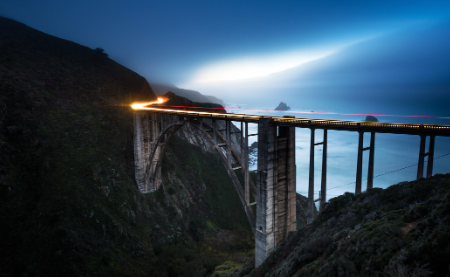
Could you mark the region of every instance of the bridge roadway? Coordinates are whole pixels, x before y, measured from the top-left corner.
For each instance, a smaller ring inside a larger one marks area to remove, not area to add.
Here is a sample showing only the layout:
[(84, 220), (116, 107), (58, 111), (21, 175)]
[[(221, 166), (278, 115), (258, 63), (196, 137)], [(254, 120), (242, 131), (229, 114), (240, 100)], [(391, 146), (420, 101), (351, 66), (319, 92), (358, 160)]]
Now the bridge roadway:
[[(216, 149), (221, 157), (241, 200), (255, 236), (255, 263), (258, 267), (276, 246), (284, 240), (289, 232), (296, 230), (295, 204), (296, 200), (295, 184), (296, 180), (295, 155), (295, 128), (309, 128), (311, 132), (307, 222), (312, 223), (314, 202), (319, 201), (321, 210), (326, 201), (327, 141), (327, 131), (331, 130), (359, 132), (359, 136), (355, 193), (361, 193), (363, 152), (369, 150), (369, 156), (367, 188), (373, 188), (374, 153), (375, 149), (375, 133), (384, 133), (416, 135), (421, 137), (419, 151), (417, 178), (422, 178), (424, 169), (424, 157), (429, 156), (426, 177), (432, 176), (433, 167), (435, 136), (450, 136), (450, 125), (367, 122), (298, 118), (287, 116), (265, 116), (179, 109), (151, 106), (155, 104), (162, 104), (165, 100), (161, 98), (154, 102), (131, 105), (135, 112), (135, 155), (136, 179), (141, 192), (146, 193), (154, 191), (161, 186), (161, 170), (160, 166), (168, 139), (182, 126), (187, 123), (198, 128)], [(248, 138), (252, 135), (258, 135), (258, 162), (256, 187), (249, 176), (248, 157)], [(314, 201), (314, 148), (317, 144), (323, 146), (321, 191), (318, 199)], [(240, 122), (240, 150), (233, 149), (231, 134), (236, 132), (232, 130), (231, 122)], [(324, 129), (323, 141), (315, 143), (315, 129)], [(248, 134), (248, 123), (258, 124), (258, 134)], [(370, 147), (363, 148), (364, 132), (370, 133)], [(241, 170), (244, 176), (244, 184), (241, 184), (236, 174), (236, 170)], [(425, 141), (429, 137), (428, 152), (425, 152)], [(256, 203), (256, 216), (252, 207)], [(226, 123), (218, 127), (217, 122)], [(255, 200), (252, 204), (251, 197)]]
[(299, 118), (288, 116), (276, 116), (256, 115), (229, 113), (210, 112), (200, 111), (194, 111), (179, 109), (173, 109), (143, 106), (136, 106), (135, 110), (146, 110), (161, 113), (182, 115), (192, 117), (208, 119), (218, 119), (236, 121), (241, 121), (253, 123), (258, 123), (261, 118), (268, 118), (282, 126), (286, 126), (304, 128), (325, 129), (347, 131), (359, 131), (368, 132), (383, 133), (436, 136), (450, 136), (450, 125), (424, 124), (402, 123), (365, 122), (357, 121), (328, 120), (324, 119)]

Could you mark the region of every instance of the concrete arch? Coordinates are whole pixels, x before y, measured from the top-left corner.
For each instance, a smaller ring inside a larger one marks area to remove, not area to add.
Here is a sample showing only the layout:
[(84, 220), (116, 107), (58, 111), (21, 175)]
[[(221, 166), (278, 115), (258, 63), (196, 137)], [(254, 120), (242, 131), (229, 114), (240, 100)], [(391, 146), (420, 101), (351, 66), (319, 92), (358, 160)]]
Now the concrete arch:
[[(210, 125), (194, 123), (198, 120), (188, 120), (177, 115), (175, 116), (155, 113), (151, 114), (145, 114), (135, 113), (135, 135), (136, 179), (139, 188), (142, 193), (150, 193), (160, 188), (162, 181), (161, 168), (162, 160), (168, 144), (173, 135), (185, 124), (189, 124), (197, 129), (217, 151), (222, 161), (233, 184), (245, 211), (253, 232), (255, 232), (255, 216), (253, 211), (245, 199), (245, 192), (234, 169), (231, 166), (231, 159), (237, 162), (243, 170), (245, 167), (236, 150), (231, 145), (230, 139), (228, 140), (218, 130), (214, 130), (215, 134), (214, 138), (204, 130), (204, 126), (213, 130)], [(256, 191), (254, 183), (252, 182), (253, 196), (256, 200)], [(227, 147), (227, 151), (223, 151), (221, 147)], [(232, 123), (226, 121), (228, 127)], [(222, 142), (216, 144), (215, 141), (219, 140)], [(139, 152), (142, 148), (144, 153)]]
[(147, 166), (145, 172), (146, 172), (145, 177), (148, 181), (149, 185), (154, 187), (155, 190), (161, 186), (162, 179), (161, 178), (161, 164), (168, 142), (175, 132), (182, 127), (185, 123), (184, 121), (180, 121), (175, 123), (171, 123), (160, 132), (155, 141), (149, 156)]
[(135, 166), (135, 176), (136, 182), (141, 193), (149, 193), (155, 191), (160, 187), (161, 183), (160, 165), (161, 155), (165, 150), (164, 142), (172, 136), (179, 128), (185, 124), (185, 121), (179, 120), (179, 116), (173, 116), (169, 115), (166, 123), (165, 118), (168, 115), (159, 115), (156, 113), (152, 113), (134, 112), (134, 144)]

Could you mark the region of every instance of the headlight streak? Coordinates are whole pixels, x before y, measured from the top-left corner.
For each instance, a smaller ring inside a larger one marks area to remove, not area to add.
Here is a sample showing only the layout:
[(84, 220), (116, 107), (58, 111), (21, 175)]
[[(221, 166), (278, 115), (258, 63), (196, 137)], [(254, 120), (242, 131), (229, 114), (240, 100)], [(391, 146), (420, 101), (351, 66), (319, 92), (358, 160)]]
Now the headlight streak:
[(163, 97), (158, 97), (157, 100), (150, 102), (139, 103), (135, 103), (131, 104), (132, 109), (137, 110), (142, 110), (153, 109), (146, 107), (155, 104), (161, 104), (169, 100)]
[[(180, 106), (170, 105), (160, 105), (169, 100), (159, 96), (158, 100), (144, 103), (134, 103), (130, 106), (135, 110), (152, 110), (162, 112), (195, 115), (203, 115), (208, 117), (221, 118), (225, 118), (229, 120), (246, 120), (257, 121), (261, 118), (271, 118), (275, 121), (282, 122), (289, 122), (308, 126), (315, 125), (341, 126), (348, 128), (370, 127), (375, 128), (402, 129), (441, 129), (445, 132), (450, 129), (450, 125), (420, 124), (398, 123), (371, 122), (355, 121), (330, 120), (306, 118), (298, 118), (290, 116), (275, 116), (259, 115), (243, 114), (223, 112), (212, 112), (208, 111), (202, 112), (197, 109), (216, 109), (224, 110), (223, 108), (215, 107)], [(257, 109), (240, 109), (230, 109), (232, 110), (255, 111), (281, 112), (296, 113), (319, 114), (359, 115), (370, 115), (368, 114), (344, 113), (314, 112), (288, 111), (281, 111)], [(374, 114), (378, 116), (415, 117), (440, 118), (450, 119), (448, 117), (427, 116), (413, 115), (392, 115)], [(185, 108), (196, 109), (196, 110), (173, 109), (176, 108)], [(169, 107), (167, 108), (160, 108), (162, 107)]]
[[(406, 115), (384, 114), (377, 114), (349, 113), (327, 112), (298, 111), (294, 111), (290, 110), (285, 111), (266, 109), (254, 109), (232, 108), (227, 108), (227, 110), (243, 111), (258, 112), (270, 112), (285, 113), (308, 114), (336, 115), (361, 116), (367, 116), (369, 115), (383, 117), (397, 117), (420, 118), (429, 118), (446, 119), (450, 119), (450, 117), (435, 116), (423, 115)], [(155, 109), (155, 107), (146, 107), (154, 104), (160, 106), (158, 107), (178, 108), (199, 109), (222, 110), (225, 108), (213, 107), (187, 106), (167, 105), (160, 105), (168, 100), (167, 99), (160, 97), (156, 101), (145, 103), (132, 104), (132, 108), (136, 110), (148, 110)], [(210, 112), (198, 112), (204, 114), (210, 114)], [(259, 116), (258, 114), (254, 116)]]

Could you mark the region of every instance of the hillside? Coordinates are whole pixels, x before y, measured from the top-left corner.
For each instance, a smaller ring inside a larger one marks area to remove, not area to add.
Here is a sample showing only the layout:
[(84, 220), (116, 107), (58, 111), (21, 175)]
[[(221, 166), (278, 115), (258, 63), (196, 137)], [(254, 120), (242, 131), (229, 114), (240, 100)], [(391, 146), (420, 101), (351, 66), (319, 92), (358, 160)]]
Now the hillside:
[(150, 83), (156, 95), (160, 96), (164, 95), (169, 92), (175, 93), (177, 95), (188, 99), (194, 102), (203, 103), (213, 103), (217, 104), (224, 105), (224, 102), (220, 99), (214, 96), (212, 96), (204, 95), (197, 91), (184, 89), (179, 88), (173, 85), (167, 85), (154, 83)]
[[(0, 276), (201, 276), (211, 273), (215, 267), (227, 260), (234, 262), (244, 261), (252, 254), (253, 244), (252, 233), (243, 211), (221, 164), (215, 156), (176, 137), (170, 143), (163, 164), (163, 188), (155, 193), (144, 195), (139, 193), (134, 179), (133, 116), (129, 104), (134, 101), (155, 99), (155, 95), (144, 78), (108, 58), (102, 49), (95, 50), (45, 34), (14, 21), (0, 17), (0, 222), (0, 248), (3, 254), (0, 260)], [(208, 175), (206, 167), (214, 169), (214, 176)]]
[[(163, 95), (163, 96), (169, 100), (163, 104), (162, 108), (166, 108), (172, 106), (177, 109), (192, 110), (198, 110), (214, 112), (218, 112), (225, 113), (227, 112), (222, 105), (213, 103), (206, 103), (196, 102), (184, 97), (182, 97), (170, 91)], [(206, 107), (210, 107), (212, 109), (207, 109)], [(202, 107), (201, 109), (197, 107)], [(194, 108), (189, 108), (189, 107), (193, 107)], [(158, 107), (158, 105), (154, 106)]]
[(450, 173), (412, 182), (403, 182), (385, 189), (376, 188), (355, 196), (350, 193), (331, 199), (324, 209), (310, 226), (300, 228), (297, 233), (277, 248), (275, 252), (257, 269), (252, 271), (250, 263), (238, 276), (245, 276), (417, 276), (450, 276)]

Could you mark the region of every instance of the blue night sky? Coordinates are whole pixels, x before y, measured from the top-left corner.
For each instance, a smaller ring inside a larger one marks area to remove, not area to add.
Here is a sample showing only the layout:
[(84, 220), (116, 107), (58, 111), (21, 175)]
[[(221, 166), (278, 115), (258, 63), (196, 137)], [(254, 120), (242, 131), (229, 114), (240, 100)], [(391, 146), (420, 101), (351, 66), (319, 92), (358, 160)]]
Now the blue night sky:
[[(358, 112), (355, 107), (369, 99), (380, 108), (388, 96), (397, 101), (404, 101), (405, 109), (396, 111), (386, 110), (381, 112), (435, 112), (445, 117), (450, 96), (450, 1), (286, 1), (105, 1), (1, 0), (0, 14), (19, 21), (42, 31), (92, 48), (101, 47), (115, 60), (132, 69), (152, 82), (162, 82), (218, 96), (229, 102), (249, 101), (257, 96), (268, 104), (278, 101), (281, 96), (287, 99), (328, 97), (330, 101), (344, 98), (358, 105), (345, 107), (345, 111)], [(418, 106), (429, 106), (438, 103), (438, 109), (425, 108), (417, 110)]]

